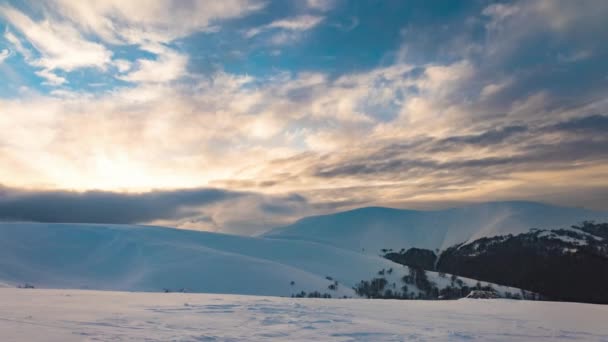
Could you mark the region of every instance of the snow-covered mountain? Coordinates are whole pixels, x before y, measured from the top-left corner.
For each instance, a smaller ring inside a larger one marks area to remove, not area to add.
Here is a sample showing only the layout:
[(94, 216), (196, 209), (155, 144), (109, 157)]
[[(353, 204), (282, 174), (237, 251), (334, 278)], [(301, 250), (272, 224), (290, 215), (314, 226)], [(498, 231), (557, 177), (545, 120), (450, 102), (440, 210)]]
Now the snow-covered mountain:
[(524, 201), (510, 201), (478, 204), (444, 210), (424, 211), (406, 210), (376, 207), (369, 207), (327, 215), (304, 218), (286, 227), (275, 229), (262, 235), (270, 238), (319, 242), (355, 251), (365, 251), (371, 254), (378, 254), (381, 249), (398, 249), (415, 247), (433, 250), (447, 248), (455, 244), (498, 235), (523, 233), (533, 228), (547, 229), (565, 227), (587, 220), (608, 221), (608, 213), (575, 208), (569, 208)]
[[(608, 214), (579, 209), (565, 208), (527, 202), (501, 202), (437, 211), (418, 211), (381, 208), (366, 208), (324, 216), (305, 218), (288, 227), (274, 230), (260, 237), (249, 237), (158, 227), (126, 225), (16, 223), (0, 223), (0, 286), (30, 283), (37, 287), (143, 291), (184, 290), (196, 292), (288, 296), (306, 293), (327, 294), (333, 297), (357, 297), (354, 288), (366, 290), (365, 295), (384, 296), (388, 289), (391, 297), (416, 297), (421, 294), (431, 297), (443, 296), (441, 289), (449, 289), (450, 296), (457, 295), (478, 284), (476, 280), (462, 278), (457, 280), (431, 272), (421, 279), (406, 267), (381, 257), (381, 250), (391, 248), (396, 251), (413, 247), (436, 250), (485, 237), (526, 232), (533, 228), (560, 228), (587, 220), (607, 220)], [(520, 292), (513, 288), (494, 286), (500, 292)], [(383, 286), (378, 293), (377, 285)]]
[[(352, 288), (362, 281), (380, 277), (386, 280), (387, 288), (400, 290), (404, 284), (403, 276), (410, 274), (408, 268), (378, 256), (366, 254), (308, 241), (246, 237), (158, 227), (123, 225), (59, 224), (25, 223), (0, 223), (0, 282), (14, 286), (27, 283), (46, 288), (76, 288), (137, 291), (187, 290), (193, 292), (289, 296), (303, 292), (329, 293), (332, 297), (357, 296)], [(450, 277), (428, 272), (428, 279), (440, 289), (454, 282)], [(407, 287), (409, 296), (413, 296), (420, 292), (413, 280)], [(478, 281), (462, 278), (457, 282), (461, 285), (474, 286)], [(500, 292), (519, 292), (512, 288), (494, 286)]]
[[(569, 228), (550, 230), (536, 230), (516, 235), (505, 235), (479, 239), (463, 245), (456, 245), (443, 251), (438, 261), (432, 269), (523, 288), (542, 294), (546, 298), (556, 300), (608, 304), (608, 223), (586, 223)], [(394, 254), (392, 260), (400, 261)]]

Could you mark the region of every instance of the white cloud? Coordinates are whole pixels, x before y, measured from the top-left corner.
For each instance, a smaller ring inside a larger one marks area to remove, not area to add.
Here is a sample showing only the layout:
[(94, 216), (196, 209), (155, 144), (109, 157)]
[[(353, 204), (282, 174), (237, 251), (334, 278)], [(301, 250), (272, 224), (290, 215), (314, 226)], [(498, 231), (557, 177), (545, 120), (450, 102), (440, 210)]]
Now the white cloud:
[(273, 113), (266, 113), (253, 116), (246, 124), (246, 129), (250, 132), (253, 138), (262, 139), (267, 139), (273, 137), (283, 129), (285, 125), (285, 122), (275, 117)]
[(10, 55), (11, 54), (9, 50), (7, 49), (2, 49), (4, 50), (0, 50), (0, 64), (4, 62)]
[(120, 79), (131, 82), (150, 82), (154, 83), (163, 82), (167, 82), (175, 80), (179, 78), (185, 74), (188, 61), (188, 57), (186, 55), (178, 53), (168, 48), (163, 48), (162, 51), (156, 49), (157, 57), (155, 60), (145, 59), (140, 59), (135, 62), (135, 66), (132, 71), (125, 75), (119, 76), (117, 77)]
[[(55, 69), (61, 69), (67, 71), (71, 71), (78, 68), (87, 67), (103, 68), (111, 61), (112, 52), (100, 44), (88, 41), (69, 23), (46, 20), (36, 22), (19, 11), (9, 6), (0, 6), (0, 14), (16, 29), (20, 31), (23, 35), (40, 54), (39, 58), (32, 59), (30, 63), (49, 72)], [(23, 51), (23, 47), (18, 48)]]
[(513, 83), (513, 79), (508, 79), (500, 82), (487, 84), (482, 89), (480, 93), (481, 98), (484, 99), (492, 96), (498, 93)]
[(287, 30), (298, 31), (303, 31), (311, 29), (319, 24), (324, 18), (319, 16), (304, 15), (302, 16), (275, 21), (267, 25), (268, 28), (278, 28)]
[(299, 39), (299, 35), (297, 33), (281, 31), (274, 34), (268, 39), (268, 42), (272, 45), (286, 45), (294, 42), (298, 40)]
[(120, 73), (124, 73), (130, 70), (132, 66), (132, 62), (129, 61), (124, 59), (117, 59), (113, 61), (114, 66), (117, 68)]
[(328, 11), (334, 8), (336, 5), (337, 0), (306, 0), (306, 3), (309, 8), (316, 10), (323, 11), (323, 12)]
[(47, 69), (44, 69), (36, 72), (35, 71), (36, 75), (37, 75), (45, 79), (46, 79), (45, 85), (46, 84), (56, 86), (62, 85), (68, 82), (64, 77), (59, 76), (53, 72)]
[[(295, 32), (303, 32), (312, 29), (321, 23), (325, 18), (321, 16), (304, 15), (300, 16), (273, 21), (268, 24), (250, 29), (245, 32), (245, 36), (249, 38), (253, 37), (263, 32), (271, 30), (281, 30)], [(284, 38), (276, 38), (276, 43), (283, 43), (289, 40)]]
[(32, 54), (30, 50), (24, 47), (21, 41), (11, 32), (7, 30), (6, 31), (4, 35), (5, 39), (13, 45), (16, 51), (22, 55), (25, 59), (26, 61), (30, 61), (32, 57)]
[(510, 17), (517, 15), (520, 9), (517, 5), (511, 4), (492, 4), (485, 8), (482, 12), (482, 14), (491, 18), (491, 20), (488, 25), (488, 29), (497, 29), (502, 22), (506, 20)]
[(56, 86), (68, 83), (67, 78), (57, 75), (56, 70), (72, 71), (79, 68), (92, 67), (104, 69), (111, 59), (112, 53), (102, 45), (87, 40), (72, 26), (65, 22), (57, 22), (46, 20), (37, 22), (10, 6), (0, 6), (0, 13), (15, 29), (19, 31), (37, 52), (36, 57), (30, 49), (26, 48), (20, 39), (10, 31), (6, 31), (4, 36), (24, 58), (26, 62), (39, 69), (35, 73), (46, 80), (44, 84)]
[(217, 26), (213, 25), (214, 21), (225, 19), (240, 17), (263, 8), (266, 4), (259, 0), (234, 0), (212, 1), (195, 0), (191, 1), (167, 0), (137, 0), (125, 1), (121, 0), (87, 1), (54, 0), (55, 11), (66, 17), (87, 31), (93, 33), (109, 43), (120, 43), (139, 44), (151, 41), (166, 43), (198, 31), (207, 31), (212, 32), (217, 30)]
[[(165, 0), (151, 1), (124, 1), (120, 0), (86, 1), (51, 0), (34, 4), (41, 15), (40, 19), (35, 19), (8, 5), (0, 5), (0, 16), (6, 20), (18, 35), (7, 30), (4, 35), (7, 40), (13, 44), (15, 50), (24, 56), (25, 61), (36, 68), (35, 74), (46, 79), (45, 84), (56, 86), (68, 83), (69, 77), (59, 76), (57, 71), (71, 72), (78, 69), (92, 67), (106, 72), (108, 66), (113, 66), (110, 71), (119, 73), (119, 78), (132, 82), (159, 82), (172, 81), (182, 76), (185, 71), (188, 60), (187, 56), (170, 50), (162, 45), (195, 32), (217, 32), (220, 28), (214, 22), (224, 19), (239, 17), (261, 9), (266, 5), (260, 0), (190, 1)], [(156, 59), (140, 59), (134, 62), (123, 59), (112, 60), (113, 53), (105, 44), (107, 43), (116, 45), (136, 44), (142, 49), (156, 54)]]

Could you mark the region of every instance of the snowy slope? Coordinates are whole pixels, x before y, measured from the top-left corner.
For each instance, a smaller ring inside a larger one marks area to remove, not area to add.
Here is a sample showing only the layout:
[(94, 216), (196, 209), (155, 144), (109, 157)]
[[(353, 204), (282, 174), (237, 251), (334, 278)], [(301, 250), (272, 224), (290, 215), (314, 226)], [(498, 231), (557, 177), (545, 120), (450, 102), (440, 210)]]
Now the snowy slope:
[(344, 299), (302, 299), (203, 294), (175, 294), (108, 292), (68, 290), (42, 290), (0, 289), (0, 335), (3, 341), (63, 341), (345, 341), (608, 341), (608, 306), (572, 303), (540, 302), (501, 300), (416, 301)]
[[(377, 277), (379, 270), (393, 268), (394, 272), (385, 276), (390, 284), (395, 283), (397, 290), (401, 285), (401, 277), (409, 273), (407, 268), (382, 258), (307, 241), (257, 238), (158, 227), (78, 224), (0, 223), (0, 282), (14, 285), (27, 283), (46, 288), (72, 288), (137, 291), (161, 291), (165, 288), (175, 291), (184, 288), (191, 292), (221, 293), (290, 296), (301, 291), (328, 293), (334, 297), (355, 296), (352, 287), (361, 281)], [(429, 279), (442, 287), (450, 281), (429, 271)], [(339, 282), (337, 291), (327, 289), (334, 280)], [(502, 292), (518, 292), (505, 287), (495, 287)], [(473, 286), (477, 282), (462, 278), (466, 285)], [(332, 277), (332, 281), (326, 280), (326, 276)], [(418, 292), (412, 287), (410, 292)]]
[(415, 247), (433, 250), (446, 248), (458, 243), (474, 240), (483, 237), (526, 232), (532, 228), (560, 228), (579, 223), (584, 220), (608, 221), (608, 213), (575, 208), (566, 208), (531, 202), (493, 202), (444, 210), (430, 211), (420, 211), (373, 207), (363, 208), (334, 214), (304, 218), (289, 226), (275, 229), (262, 235), (266, 237), (295, 240), (314, 241), (352, 250), (377, 254), (384, 248), (397, 250)]

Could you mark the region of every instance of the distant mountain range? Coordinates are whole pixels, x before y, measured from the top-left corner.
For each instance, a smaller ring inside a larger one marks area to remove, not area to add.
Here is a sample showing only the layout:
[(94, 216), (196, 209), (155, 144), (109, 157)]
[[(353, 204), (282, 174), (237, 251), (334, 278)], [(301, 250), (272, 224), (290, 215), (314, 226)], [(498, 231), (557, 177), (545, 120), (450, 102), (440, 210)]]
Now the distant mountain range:
[(385, 250), (385, 258), (401, 264), (430, 270), (455, 274), (521, 288), (541, 294), (546, 299), (608, 304), (608, 237), (608, 223), (585, 222), (580, 225), (565, 229), (547, 230), (534, 229), (526, 233), (486, 237), (466, 243), (457, 244), (443, 251), (438, 255), (430, 250), (411, 248), (407, 250)]
[[(416, 211), (374, 207), (303, 219), (287, 227), (275, 229), (257, 238), (150, 226), (116, 225), (23, 223), (0, 223), (0, 286), (12, 286), (140, 291), (179, 291), (309, 297), (357, 297), (414, 299), (461, 298), (474, 289), (492, 291), (507, 297), (540, 298), (535, 294), (521, 289), (537, 292), (555, 299), (600, 302), (599, 297), (572, 296), (572, 291), (557, 287), (538, 286), (538, 281), (562, 284), (555, 274), (561, 262), (567, 262), (564, 277), (589, 282), (600, 279), (597, 284), (604, 285), (604, 256), (592, 253), (603, 242), (602, 229), (550, 231), (545, 229), (562, 228), (588, 220), (608, 222), (608, 214), (581, 209), (560, 207), (528, 202), (497, 202), (436, 211)], [(532, 280), (502, 268), (517, 268), (522, 262), (534, 265), (533, 271), (550, 264), (553, 273)], [(575, 273), (577, 262), (583, 263), (584, 272)], [(538, 255), (548, 256), (549, 260), (535, 259)], [(521, 258), (518, 254), (529, 255), (531, 259)], [(591, 273), (594, 266), (601, 276)]]
[[(270, 238), (305, 241), (313, 241), (368, 254), (379, 255), (400, 264), (426, 270), (452, 274), (520, 288), (538, 293), (547, 299), (601, 303), (608, 303), (608, 236), (608, 225), (600, 223), (608, 221), (608, 213), (582, 209), (561, 207), (531, 202), (518, 201), (485, 203), (444, 210), (430, 211), (419, 211), (372, 207), (327, 215), (305, 218), (289, 226), (273, 230), (263, 235)], [(597, 221), (601, 224), (595, 224), (586, 221)]]
[[(459, 295), (467, 295), (466, 288), (485, 287), (492, 284), (462, 277), (455, 279), (432, 272), (411, 271), (409, 268), (376, 255), (368, 255), (313, 242), (248, 237), (150, 226), (75, 224), (0, 223), (0, 286), (93, 289), (130, 291), (173, 292), (177, 291), (261, 295), (320, 297), (356, 297), (360, 296), (426, 298), (430, 283), (436, 284), (437, 292), (454, 282), (461, 290)], [(521, 293), (518, 289), (492, 285), (500, 293)], [(373, 283), (370, 293), (365, 290), (365, 282)]]
[(594, 220), (600, 222), (608, 222), (608, 213), (576, 208), (561, 207), (533, 202), (517, 201), (494, 202), (470, 205), (462, 207), (442, 210), (421, 211), (374, 207), (369, 207), (327, 215), (304, 218), (288, 226), (272, 230), (262, 235), (269, 238), (312, 241), (352, 250), (377, 255), (383, 249), (399, 250), (414, 247), (432, 250), (443, 250), (456, 244), (498, 235), (524, 233), (533, 228), (548, 229), (568, 227), (586, 220)]
[(553, 230), (533, 230), (527, 233), (479, 239), (466, 244), (455, 245), (441, 253), (434, 269), (446, 272), (523, 288), (540, 293), (547, 298), (555, 300), (588, 302), (608, 304), (608, 223), (599, 224), (587, 222), (573, 228)]

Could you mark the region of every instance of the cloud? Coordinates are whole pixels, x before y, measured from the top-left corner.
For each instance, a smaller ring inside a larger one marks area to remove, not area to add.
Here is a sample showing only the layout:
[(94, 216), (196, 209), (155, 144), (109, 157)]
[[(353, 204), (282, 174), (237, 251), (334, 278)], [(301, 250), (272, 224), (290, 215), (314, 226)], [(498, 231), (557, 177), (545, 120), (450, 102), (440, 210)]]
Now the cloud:
[(127, 74), (118, 76), (118, 78), (125, 81), (134, 82), (159, 83), (172, 81), (181, 77), (186, 73), (186, 69), (188, 62), (188, 57), (185, 55), (164, 47), (155, 50), (157, 57), (155, 60), (147, 59), (139, 59), (135, 62), (135, 66), (129, 65), (119, 62), (118, 67), (122, 68), (123, 72), (131, 69)]
[(139, 193), (126, 193), (103, 191), (93, 191), (77, 192), (56, 190), (40, 191), (0, 187), (0, 221), (17, 221), (115, 224), (141, 224), (162, 225), (190, 229), (218, 231), (248, 235), (256, 235), (281, 225), (285, 225), (304, 215), (308, 215), (319, 210), (325, 212), (338, 208), (353, 205), (353, 203), (311, 203), (304, 197), (298, 194), (266, 195), (258, 193), (233, 191), (216, 188), (207, 188), (164, 190), (157, 190)]
[(566, 0), (539, 0), (537, 1), (518, 1), (511, 3), (488, 5), (481, 13), (490, 20), (486, 23), (487, 33), (490, 39), (486, 49), (495, 59), (510, 58), (522, 52), (522, 45), (529, 46), (538, 48), (538, 44), (550, 46), (565, 45), (577, 51), (558, 54), (562, 60), (579, 60), (587, 57), (592, 49), (598, 47), (596, 41), (608, 38), (606, 31), (601, 29), (603, 25), (603, 19), (608, 13), (608, 4), (602, 0), (597, 1), (593, 0), (575, 4)]
[(560, 122), (554, 125), (547, 127), (546, 130), (554, 130), (581, 135), (582, 138), (589, 134), (591, 139), (594, 134), (598, 134), (608, 131), (608, 116), (602, 115), (592, 115), (586, 117), (576, 118), (566, 121)]
[[(138, 69), (119, 77), (130, 82), (160, 82), (173, 81), (182, 75), (189, 58), (162, 45), (196, 32), (217, 32), (220, 28), (213, 23), (219, 20), (240, 17), (261, 9), (265, 6), (264, 2), (249, 0), (229, 0), (219, 3), (204, 1), (119, 1), (111, 0), (91, 2), (77, 2), (61, 0), (51, 0), (36, 4), (35, 8), (40, 12), (40, 18), (34, 19), (9, 5), (0, 5), (0, 14), (21, 37), (7, 31), (4, 36), (24, 57), (27, 63), (38, 69), (35, 73), (46, 80), (45, 84), (59, 86), (68, 83), (67, 79), (57, 73), (58, 70), (69, 72), (83, 68), (94, 68), (106, 72), (109, 65), (114, 65), (120, 74), (129, 71), (129, 61), (122, 59), (112, 61), (113, 53), (107, 45), (137, 45), (142, 49), (157, 55), (155, 59), (141, 58), (136, 61)], [(26, 48), (24, 42), (33, 48)]]
[(558, 54), (558, 60), (565, 63), (572, 63), (584, 60), (591, 57), (593, 53), (591, 51), (587, 50), (581, 50), (572, 53), (566, 54)]
[(509, 78), (505, 80), (500, 80), (500, 81), (496, 83), (492, 83), (485, 85), (482, 89), (480, 94), (481, 98), (488, 98), (493, 96), (499, 93), (512, 84), (513, 80)]
[(32, 57), (32, 54), (30, 50), (24, 47), (20, 40), (10, 31), (6, 30), (4, 34), (4, 38), (10, 43), (14, 46), (15, 50), (22, 55), (23, 55), (26, 61), (30, 61)]
[(0, 191), (0, 220), (9, 220), (52, 222), (107, 223), (127, 224), (148, 222), (161, 219), (168, 219), (175, 220), (194, 215), (195, 210), (207, 205), (232, 199), (244, 195), (240, 193), (216, 189), (195, 189), (189, 190), (155, 191), (143, 193), (122, 193), (99, 191), (76, 192), (60, 191), (33, 191), (9, 189), (5, 188)]
[(94, 34), (110, 44), (143, 44), (148, 42), (167, 43), (179, 38), (201, 31), (216, 30), (214, 23), (219, 20), (241, 17), (264, 8), (266, 2), (255, 0), (228, 0), (220, 2), (198, 0), (190, 1), (168, 0), (147, 1), (143, 0), (127, 1), (111, 0), (91, 2), (77, 2), (66, 0), (55, 0), (50, 7), (86, 31)]
[(128, 71), (132, 68), (132, 62), (122, 59), (117, 59), (113, 61), (113, 63), (118, 70), (119, 73), (124, 73)]
[[(214, 229), (259, 231), (301, 216), (367, 204), (400, 206), (480, 200), (532, 198), (568, 202), (567, 190), (605, 188), (607, 174), (606, 117), (608, 110), (606, 74), (603, 20), (604, 2), (585, 2), (578, 6), (558, 0), (492, 4), (474, 2), (465, 6), (460, 14), (427, 21), (412, 21), (398, 51), (362, 51), (330, 65), (319, 62), (318, 50), (303, 51), (295, 44), (281, 48), (281, 58), (270, 59), (256, 47), (292, 43), (326, 22), (330, 25), (337, 20), (323, 7), (297, 7), (281, 20), (268, 6), (268, 24), (242, 31), (251, 21), (234, 21), (224, 26), (222, 20), (240, 18), (265, 6), (259, 2), (136, 2), (124, 1), (88, 2), (59, 1), (33, 6), (37, 15), (14, 15), (4, 36), (13, 52), (22, 56), (47, 83), (61, 87), (50, 91), (35, 89), (0, 99), (0, 181), (13, 188), (54, 189), (155, 192), (212, 186), (247, 195), (205, 204), (191, 212), (185, 205), (151, 219), (154, 223)], [(113, 49), (107, 59), (86, 58), (78, 63), (35, 42), (29, 26), (44, 30), (70, 49)], [(221, 59), (209, 70), (203, 55), (216, 53), (206, 46), (217, 40), (224, 49), (236, 48), (246, 61)], [(360, 20), (358, 29), (349, 32), (325, 31), (345, 37), (367, 32), (370, 20), (361, 13), (355, 13)], [(87, 71), (99, 78), (96, 89), (78, 88)], [(312, 57), (309, 63), (291, 63), (294, 53)], [(591, 203), (602, 195), (596, 192), (583, 203)], [(326, 35), (319, 35), (319, 46), (327, 46)], [(195, 32), (218, 32), (187, 37)], [(16, 24), (29, 20), (25, 28)]]
[(268, 29), (274, 29), (272, 28), (294, 31), (304, 31), (309, 30), (313, 28), (323, 21), (324, 18), (319, 16), (303, 15), (301, 16), (278, 20), (271, 23), (265, 26)]
[[(147, 190), (159, 184), (169, 188), (211, 184), (237, 190), (266, 192), (303, 191), (317, 202), (327, 202), (334, 188), (358, 188), (362, 182), (379, 188), (393, 184), (403, 192), (379, 194), (376, 200), (411, 196), (398, 183), (406, 176), (414, 182), (472, 186), (478, 182), (495, 182), (522, 168), (507, 168), (509, 159), (517, 166), (535, 156), (544, 161), (539, 151), (526, 151), (526, 143), (552, 150), (551, 139), (566, 137), (555, 129), (548, 133), (537, 128), (583, 117), (604, 108), (601, 101), (584, 108), (576, 106), (545, 114), (549, 97), (535, 96), (495, 109), (481, 101), (473, 101), (461, 94), (479, 94), (488, 81), (481, 80), (469, 61), (417, 66), (401, 63), (333, 78), (321, 73), (278, 74), (258, 78), (221, 72), (182, 86), (144, 83), (132, 88), (117, 89), (105, 95), (88, 98), (32, 98), (27, 101), (3, 101), (0, 112), (19, 114), (15, 116), (3, 115), (0, 124), (5, 131), (4, 142), (21, 141), (19, 148), (5, 149), (0, 155), (4, 167), (0, 175), (14, 186), (27, 186), (34, 175), (43, 187), (61, 187)], [(564, 168), (569, 161), (552, 157), (551, 168)], [(368, 195), (347, 193), (359, 202), (370, 202), (371, 191)], [(24, 143), (22, 137), (32, 130), (42, 133)], [(532, 163), (525, 170), (546, 170), (542, 163)], [(394, 114), (386, 117), (378, 115), (378, 109)], [(291, 159), (304, 151), (306, 158)], [(502, 115), (487, 115), (498, 110)], [(588, 159), (603, 157), (596, 153)], [(471, 168), (479, 168), (479, 172), (471, 173)]]
[(348, 32), (351, 31), (359, 26), (360, 22), (358, 18), (353, 16), (346, 21), (344, 22), (340, 22), (332, 24), (335, 27), (339, 30), (344, 32)]
[[(418, 178), (423, 174), (434, 179), (437, 185), (458, 178), (462, 179), (464, 184), (474, 184), (477, 177), (481, 181), (504, 178), (514, 173), (531, 171), (538, 172), (549, 172), (586, 164), (600, 166), (608, 161), (608, 139), (599, 136), (608, 126), (608, 116), (592, 116), (572, 119), (554, 124), (535, 127), (525, 126), (509, 126), (472, 135), (423, 140), (416, 144), (401, 146), (390, 145), (356, 158), (339, 159), (334, 164), (318, 162), (314, 172), (317, 176), (330, 178), (349, 177), (368, 177), (378, 179), (394, 180), (404, 177)], [(466, 153), (472, 145), (476, 155)], [(553, 140), (558, 140), (560, 144), (551, 144)]]
[(443, 139), (439, 144), (442, 145), (447, 144), (447, 145), (456, 143), (473, 144), (483, 146), (498, 144), (514, 136), (524, 133), (528, 131), (528, 127), (524, 126), (508, 126), (498, 129), (494, 129), (477, 134), (464, 136), (455, 136)]
[(317, 10), (324, 12), (328, 11), (334, 8), (335, 7), (338, 0), (306, 0), (306, 4), (310, 9)]
[(274, 21), (268, 24), (250, 29), (245, 32), (244, 37), (251, 38), (265, 32), (280, 30), (276, 33), (271, 37), (271, 43), (277, 45), (285, 44), (298, 38), (298, 33), (310, 30), (319, 25), (325, 18), (321, 16), (305, 15), (300, 15), (302, 16), (293, 17)]
[(7, 49), (3, 49), (1, 50), (0, 51), (0, 64), (4, 62), (11, 54), (11, 52)]
[(59, 76), (51, 71), (50, 71), (46, 69), (42, 69), (44, 70), (37, 71), (36, 74), (37, 75), (45, 79), (46, 79), (45, 85), (46, 84), (52, 85), (54, 86), (58, 86), (64, 84), (68, 82), (66, 78)]
[[(2, 16), (32, 44), (41, 56), (33, 59), (29, 62), (35, 66), (43, 69), (48, 76), (52, 70), (59, 69), (69, 71), (84, 67), (91, 67), (104, 68), (110, 61), (112, 53), (102, 45), (86, 40), (70, 23), (45, 20), (37, 22), (10, 6), (3, 4), (0, 8), (0, 16)], [(14, 35), (9, 34), (12, 41), (19, 41)], [(15, 47), (22, 51), (24, 50), (19, 42)]]

